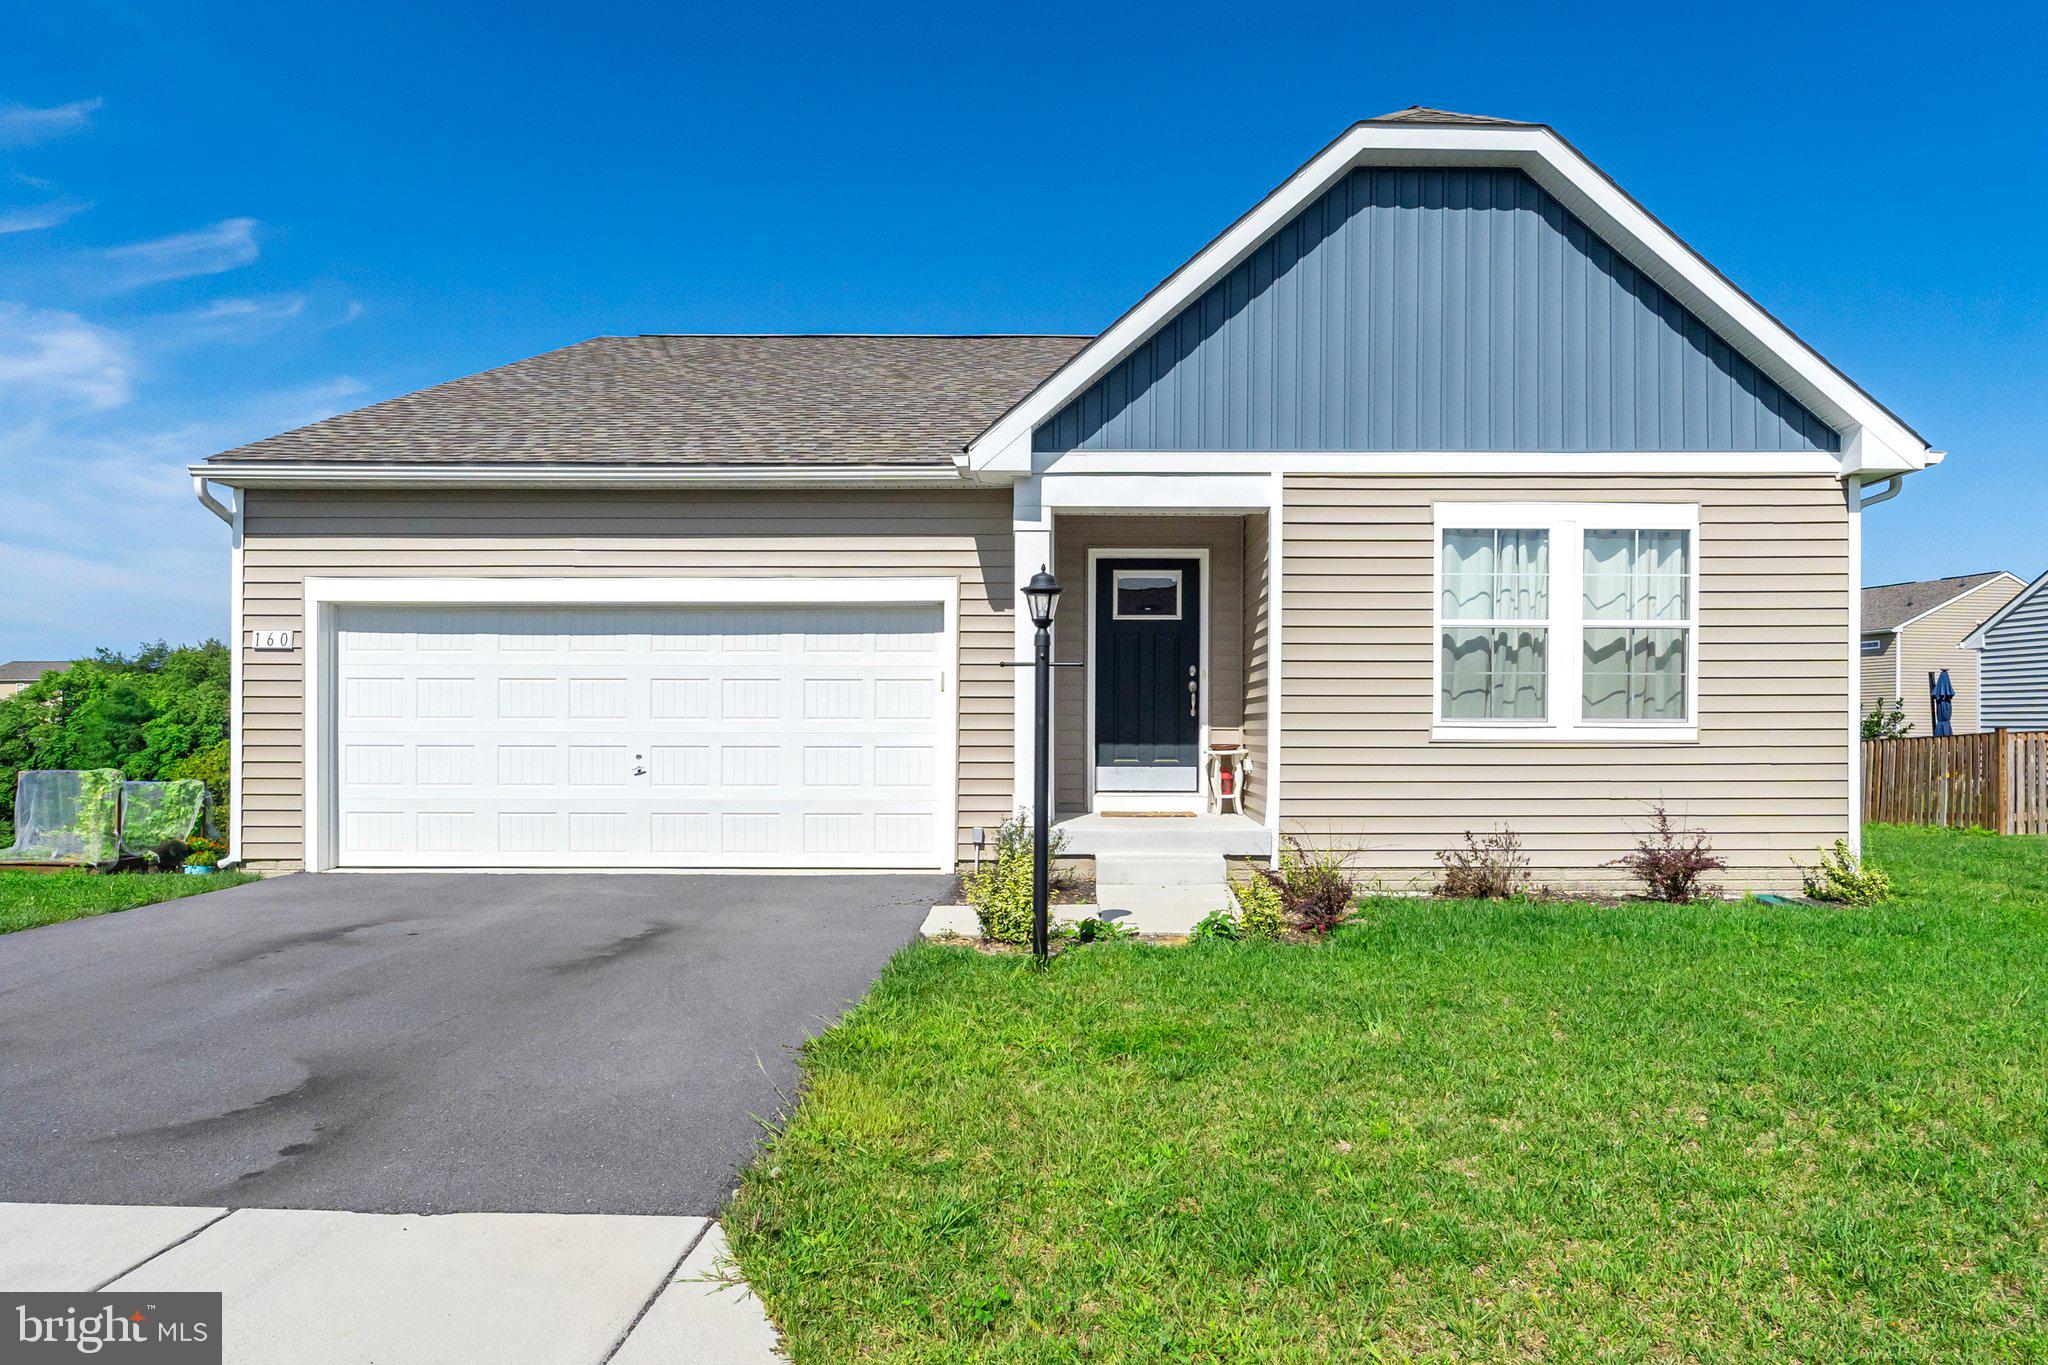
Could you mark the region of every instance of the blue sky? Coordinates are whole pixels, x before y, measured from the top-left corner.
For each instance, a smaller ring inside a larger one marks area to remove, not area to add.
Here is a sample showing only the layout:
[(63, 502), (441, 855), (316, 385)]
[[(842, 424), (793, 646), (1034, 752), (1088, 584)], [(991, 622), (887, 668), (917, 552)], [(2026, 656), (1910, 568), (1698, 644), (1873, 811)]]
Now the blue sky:
[(1874, 4), (1844, 24), (1838, 6), (1543, 7), (1088, 5), (876, 7), (585, 5), (188, 6), (0, 1), (0, 464), (14, 499), (0, 522), (0, 657), (64, 657), (98, 646), (226, 632), (226, 529), (196, 506), (181, 468), (194, 458), (331, 413), (597, 334), (673, 331), (1094, 331), (1102, 326), (1350, 121), (1416, 102), (1551, 122), (1718, 266), (1951, 456), (1866, 520), (1868, 582), (2008, 566), (2028, 578), (2048, 567), (2048, 264), (2048, 128), (2037, 108), (2048, 23), (2038, 5), (1961, 11)]

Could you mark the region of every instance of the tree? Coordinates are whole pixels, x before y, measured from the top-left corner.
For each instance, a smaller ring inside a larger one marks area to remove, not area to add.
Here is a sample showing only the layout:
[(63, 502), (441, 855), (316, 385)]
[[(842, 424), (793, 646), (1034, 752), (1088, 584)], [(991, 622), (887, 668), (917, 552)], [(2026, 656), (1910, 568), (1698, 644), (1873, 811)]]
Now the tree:
[(61, 672), (48, 674), (0, 704), (0, 820), (11, 824), (17, 772), (24, 769), (114, 768), (133, 781), (195, 776), (207, 782), (218, 809), (226, 810), (231, 661), (227, 647), (216, 639), (192, 646), (144, 645), (131, 656), (103, 649)]

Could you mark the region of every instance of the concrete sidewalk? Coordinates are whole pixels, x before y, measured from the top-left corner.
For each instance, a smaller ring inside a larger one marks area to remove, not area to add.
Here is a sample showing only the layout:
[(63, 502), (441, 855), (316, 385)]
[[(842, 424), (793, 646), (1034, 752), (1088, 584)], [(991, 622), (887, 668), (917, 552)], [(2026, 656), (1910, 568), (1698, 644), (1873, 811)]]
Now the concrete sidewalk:
[(299, 1210), (0, 1203), (0, 1290), (218, 1291), (224, 1295), (223, 1343), (227, 1362), (363, 1363), (505, 1361), (583, 1365), (682, 1361), (777, 1362), (775, 1331), (751, 1292), (717, 1281), (725, 1245), (718, 1225), (697, 1217), (563, 1214), (371, 1214)]

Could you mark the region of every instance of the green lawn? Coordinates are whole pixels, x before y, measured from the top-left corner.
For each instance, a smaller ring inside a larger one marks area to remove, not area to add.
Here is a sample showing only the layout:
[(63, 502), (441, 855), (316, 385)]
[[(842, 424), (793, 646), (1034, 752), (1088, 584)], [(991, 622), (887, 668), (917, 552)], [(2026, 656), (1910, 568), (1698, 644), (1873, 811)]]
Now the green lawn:
[(234, 871), (201, 875), (64, 872), (44, 875), (0, 870), (0, 934), (203, 893), (256, 880), (253, 875)]
[(803, 1361), (849, 1360), (1805, 1359), (2048, 1360), (2048, 841), (1877, 828), (1868, 849), (1901, 893), (1876, 911), (1731, 904), (1676, 908), (1376, 901), (1328, 946), (1179, 949), (1105, 943), (1071, 951), (1041, 975), (1020, 960), (935, 944), (906, 948), (855, 1012), (808, 1048), (802, 1106), (747, 1175), (725, 1222), (741, 1265)]

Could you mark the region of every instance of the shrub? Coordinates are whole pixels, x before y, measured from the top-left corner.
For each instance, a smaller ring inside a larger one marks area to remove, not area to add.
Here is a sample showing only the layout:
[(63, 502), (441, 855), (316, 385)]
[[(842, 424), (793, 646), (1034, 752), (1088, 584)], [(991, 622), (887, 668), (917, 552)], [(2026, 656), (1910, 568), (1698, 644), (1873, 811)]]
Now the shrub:
[(1243, 936), (1237, 918), (1228, 911), (1219, 909), (1211, 912), (1196, 924), (1190, 935), (1190, 943), (1236, 942)]
[(1231, 888), (1239, 909), (1238, 924), (1244, 939), (1270, 941), (1279, 939), (1286, 925), (1286, 916), (1280, 889), (1266, 876), (1256, 876), (1247, 878), (1231, 878)]
[(1033, 920), (1033, 869), (1029, 841), (1020, 847), (999, 850), (997, 857), (965, 880), (966, 899), (975, 911), (984, 938), (999, 943), (1029, 944)]
[(1902, 699), (1890, 701), (1889, 708), (1885, 699), (1880, 698), (1873, 701), (1871, 710), (1861, 718), (1861, 737), (1866, 740), (1902, 738), (1911, 732), (1912, 726), (1905, 720)]
[(1661, 801), (1652, 806), (1651, 828), (1632, 852), (1607, 864), (1624, 868), (1643, 883), (1647, 898), (1667, 902), (1692, 901), (1712, 892), (1699, 880), (1705, 872), (1726, 868), (1727, 862), (1711, 852), (1709, 836), (1702, 830), (1681, 828), (1675, 824), (1665, 805)]
[(1286, 912), (1299, 930), (1318, 937), (1327, 936), (1350, 916), (1357, 896), (1356, 880), (1349, 868), (1350, 853), (1333, 849), (1310, 849), (1291, 835), (1283, 847), (1278, 886)]
[[(1021, 813), (1006, 820), (997, 828), (994, 859), (963, 880), (966, 899), (976, 912), (984, 938), (997, 942), (1027, 946), (1031, 940), (1034, 842), (1030, 823)], [(1048, 842), (1049, 856), (1056, 859), (1066, 845), (1065, 832), (1052, 829)], [(1049, 874), (1049, 887), (1059, 885), (1059, 877)]]
[(1503, 825), (1483, 838), (1467, 830), (1463, 846), (1439, 851), (1434, 855), (1445, 870), (1435, 892), (1442, 897), (1460, 899), (1507, 899), (1525, 890), (1530, 878), (1530, 860), (1522, 851), (1518, 836)]
[(1873, 905), (1891, 895), (1891, 883), (1886, 875), (1862, 862), (1850, 849), (1845, 839), (1838, 839), (1814, 868), (1802, 867), (1804, 893), (1812, 899), (1856, 906)]

